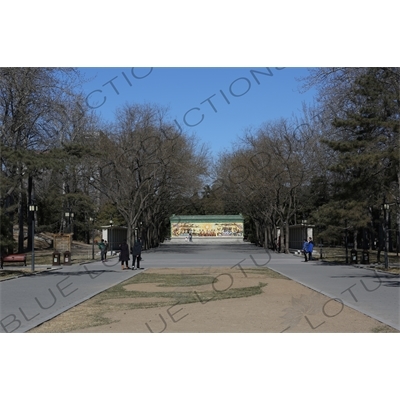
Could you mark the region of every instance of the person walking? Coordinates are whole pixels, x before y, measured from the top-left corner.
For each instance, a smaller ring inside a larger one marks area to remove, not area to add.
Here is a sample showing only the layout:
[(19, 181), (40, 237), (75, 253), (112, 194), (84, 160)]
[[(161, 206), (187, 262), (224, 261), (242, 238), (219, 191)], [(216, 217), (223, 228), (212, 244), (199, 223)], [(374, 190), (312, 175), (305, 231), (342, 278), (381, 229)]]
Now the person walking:
[(134, 244), (131, 251), (133, 257), (132, 262), (132, 269), (135, 269), (135, 262), (137, 266), (137, 269), (142, 269), (140, 266), (141, 257), (142, 245), (141, 240), (139, 237)]
[(102, 238), (100, 243), (98, 243), (98, 246), (100, 250), (101, 257), (101, 261), (104, 262), (105, 258), (105, 251), (106, 247), (104, 242), (104, 238), (103, 240)]
[(308, 260), (311, 261), (312, 259), (312, 255), (314, 244), (314, 242), (313, 242), (311, 237), (309, 237), (307, 252), (308, 252)]
[[(121, 262), (121, 269), (124, 270), (131, 269), (128, 267), (129, 255), (129, 247), (125, 239), (121, 245), (120, 243), (120, 253), (119, 258)], [(124, 268), (124, 263), (127, 266), (125, 267)]]
[(104, 261), (108, 260), (107, 259), (107, 254), (109, 245), (107, 241), (105, 239), (104, 243), (105, 247), (104, 252)]
[(308, 247), (309, 243), (306, 238), (305, 240), (304, 238), (303, 247), (302, 249), (305, 259), (304, 261), (306, 262), (308, 261), (307, 257), (308, 253)]

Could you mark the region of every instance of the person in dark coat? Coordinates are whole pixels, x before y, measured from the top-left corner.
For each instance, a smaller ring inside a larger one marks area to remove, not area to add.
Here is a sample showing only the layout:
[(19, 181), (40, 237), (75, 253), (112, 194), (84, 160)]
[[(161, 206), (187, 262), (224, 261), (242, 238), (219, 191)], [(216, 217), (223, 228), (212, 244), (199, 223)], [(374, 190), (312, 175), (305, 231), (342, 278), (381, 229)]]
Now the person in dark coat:
[(308, 260), (311, 261), (312, 259), (312, 255), (314, 244), (314, 243), (311, 237), (309, 237), (307, 252), (308, 250)]
[[(120, 243), (120, 253), (119, 258), (121, 262), (121, 264), (122, 270), (131, 269), (128, 267), (129, 255), (129, 247), (125, 239), (121, 245)], [(124, 267), (124, 262), (126, 265), (126, 267)]]
[(133, 257), (132, 264), (132, 269), (135, 269), (135, 262), (137, 262), (137, 269), (141, 269), (140, 265), (142, 248), (141, 239), (139, 238), (134, 244), (131, 251)]
[(108, 260), (107, 259), (107, 254), (109, 245), (107, 241), (105, 239), (104, 243), (105, 247), (104, 252), (104, 261)]
[(309, 244), (307, 240), (308, 239), (304, 239), (303, 246), (303, 248), (302, 248), (305, 259), (304, 261), (306, 262), (308, 261), (307, 257), (308, 253), (308, 244)]

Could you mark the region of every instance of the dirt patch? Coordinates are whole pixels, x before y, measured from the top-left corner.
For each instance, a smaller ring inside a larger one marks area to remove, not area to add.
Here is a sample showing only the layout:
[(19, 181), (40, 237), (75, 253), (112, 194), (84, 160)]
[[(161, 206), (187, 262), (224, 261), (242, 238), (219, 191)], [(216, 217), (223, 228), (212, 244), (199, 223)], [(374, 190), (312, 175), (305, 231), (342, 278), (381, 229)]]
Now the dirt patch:
[(31, 332), (85, 332), (90, 333), (115, 332), (180, 332), (184, 333), (199, 332), (222, 333), (267, 332), (318, 333), (327, 332), (331, 333), (384, 332), (399, 332), (392, 328), (321, 294), (265, 268), (255, 268), (235, 271), (230, 268), (209, 268), (205, 269), (187, 268), (168, 268), (148, 270), (96, 296), (30, 331)]

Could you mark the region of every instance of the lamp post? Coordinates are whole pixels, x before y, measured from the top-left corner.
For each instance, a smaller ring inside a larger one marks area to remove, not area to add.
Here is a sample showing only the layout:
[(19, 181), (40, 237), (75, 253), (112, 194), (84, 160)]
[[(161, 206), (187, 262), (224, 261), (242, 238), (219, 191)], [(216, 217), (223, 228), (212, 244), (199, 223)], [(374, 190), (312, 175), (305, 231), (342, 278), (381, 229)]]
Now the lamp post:
[(31, 218), (32, 224), (32, 228), (31, 226), (32, 232), (32, 247), (31, 268), (31, 272), (34, 272), (35, 267), (35, 263), (34, 244), (35, 231), (34, 227), (35, 221), (34, 215), (35, 217), (35, 211), (39, 210), (38, 209), (38, 208), (33, 202), (30, 206), (29, 204), (29, 210), (32, 214)]
[[(306, 219), (302, 219), (304, 220), (301, 220), (301, 225), (305, 227), (304, 230), (302, 228), (302, 233), (303, 237), (301, 239), (303, 240), (304, 238), (308, 239), (307, 224), (308, 221)], [(302, 241), (301, 242), (302, 244)]]
[(319, 249), (320, 255), (320, 260), (324, 259), (323, 258), (323, 249), (322, 251), (323, 244), (323, 240), (321, 234), (321, 230), (322, 230), (320, 225), (317, 225), (318, 228), (317, 233), (318, 231), (317, 237)]
[(71, 220), (73, 221), (74, 213), (70, 211), (66, 211), (68, 212), (65, 212), (65, 217), (68, 218), (69, 229), (70, 233), (74, 234), (73, 233), (73, 230)]
[(388, 215), (388, 211), (390, 207), (389, 204), (385, 203), (382, 206), (384, 213), (384, 255), (385, 263), (384, 261), (385, 269), (388, 269), (388, 237), (387, 233), (388, 227), (388, 221), (387, 219)]
[(111, 216), (109, 223), (110, 221), (110, 256), (112, 256), (113, 245), (112, 244), (112, 231), (113, 221)]
[(349, 262), (348, 253), (348, 226), (347, 228), (348, 222), (346, 218), (345, 221), (345, 248), (346, 260), (346, 264), (350, 263)]
[(138, 239), (141, 238), (141, 243), (143, 246), (143, 240), (144, 242), (143, 237), (144, 237), (143, 230), (143, 223), (141, 220), (140, 225), (140, 229), (138, 237)]
[[(65, 212), (65, 217), (68, 218), (69, 228), (69, 233), (71, 233), (72, 234), (70, 238), (71, 251), (72, 253), (72, 249), (73, 233), (73, 228), (71, 220), (72, 221), (73, 221), (74, 213), (70, 210)], [(66, 253), (65, 251), (64, 256), (66, 258), (67, 251)], [(70, 256), (71, 258), (71, 253)]]
[(92, 260), (94, 260), (94, 223), (95, 219), (91, 217), (89, 218), (91, 225), (92, 223)]

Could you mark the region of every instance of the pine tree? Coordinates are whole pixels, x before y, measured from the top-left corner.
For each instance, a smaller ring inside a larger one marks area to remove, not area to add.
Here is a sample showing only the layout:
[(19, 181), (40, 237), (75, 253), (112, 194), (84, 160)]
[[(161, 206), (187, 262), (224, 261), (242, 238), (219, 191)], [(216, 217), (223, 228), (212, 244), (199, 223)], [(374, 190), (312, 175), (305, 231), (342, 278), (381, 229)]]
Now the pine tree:
[(399, 180), (399, 141), (400, 113), (399, 76), (395, 70), (387, 68), (369, 68), (364, 75), (356, 79), (349, 94), (349, 99), (343, 118), (335, 118), (332, 125), (336, 128), (336, 133), (333, 139), (324, 140), (326, 144), (337, 152), (338, 157), (335, 165), (331, 168), (337, 175), (336, 185), (338, 198), (351, 199), (373, 205), (380, 204), (383, 195), (393, 199), (393, 185)]
[(343, 225), (344, 219), (351, 220), (354, 228), (372, 226), (385, 198), (387, 202), (399, 204), (399, 186), (400, 178), (399, 167), (400, 87), (399, 68), (368, 68), (363, 75), (356, 78), (350, 88), (346, 102), (343, 106), (340, 116), (334, 118), (332, 124), (334, 131), (330, 133), (330, 137), (323, 140), (336, 154), (336, 162), (329, 167), (333, 174), (333, 198), (320, 212), (333, 215), (333, 209), (340, 209), (340, 220), (335, 223)]

